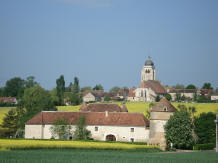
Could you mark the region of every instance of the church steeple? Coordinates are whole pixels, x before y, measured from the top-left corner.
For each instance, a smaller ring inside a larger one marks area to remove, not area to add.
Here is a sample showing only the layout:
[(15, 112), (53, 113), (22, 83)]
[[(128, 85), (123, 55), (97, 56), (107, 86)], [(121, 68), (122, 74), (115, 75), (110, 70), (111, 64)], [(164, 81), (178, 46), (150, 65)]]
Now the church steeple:
[(142, 69), (141, 76), (141, 81), (156, 80), (156, 76), (155, 67), (153, 61), (152, 61), (150, 56), (148, 56), (148, 58), (145, 63)]

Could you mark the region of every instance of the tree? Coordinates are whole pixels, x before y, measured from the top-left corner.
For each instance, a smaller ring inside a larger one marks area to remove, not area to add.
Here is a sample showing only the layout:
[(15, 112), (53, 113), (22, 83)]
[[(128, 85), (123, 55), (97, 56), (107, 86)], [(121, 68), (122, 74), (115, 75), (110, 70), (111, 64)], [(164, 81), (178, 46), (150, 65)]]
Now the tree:
[(64, 76), (62, 75), (61, 74), (60, 78), (57, 79), (56, 82), (57, 95), (59, 99), (59, 105), (63, 105), (63, 97), (65, 89), (65, 85)]
[(89, 86), (84, 86), (86, 87), (81, 88), (81, 92), (84, 92), (88, 90), (92, 90), (93, 89)]
[(57, 95), (57, 88), (53, 88), (50, 92), (51, 98), (52, 101), (55, 106), (57, 106), (59, 103), (59, 99)]
[(105, 96), (104, 99), (104, 101), (111, 101), (111, 98), (109, 96)]
[(196, 86), (192, 84), (190, 84), (185, 88), (188, 89), (196, 89)]
[(160, 96), (158, 94), (155, 99), (156, 102), (159, 102), (160, 100)]
[(215, 91), (216, 94), (218, 94), (218, 86)]
[(204, 86), (203, 84), (202, 89), (213, 89), (213, 86), (212, 88), (211, 83), (204, 83)]
[(0, 86), (0, 97), (4, 97), (5, 96), (4, 93), (4, 88), (1, 88)]
[(194, 139), (192, 133), (192, 129), (193, 127), (191, 121), (190, 115), (188, 112), (182, 111), (178, 111), (174, 113), (167, 122), (165, 126), (165, 129), (166, 135), (165, 135), (167, 147), (169, 148), (171, 143), (173, 143), (173, 145), (175, 148), (184, 149), (191, 149), (194, 142)]
[(26, 78), (25, 84), (26, 88), (28, 88), (36, 86), (38, 83), (35, 81), (35, 77), (34, 76), (30, 76)]
[(216, 130), (216, 126), (214, 122), (214, 121), (216, 118), (216, 114), (215, 114), (211, 112), (207, 112), (209, 113), (201, 113), (199, 117), (195, 118), (194, 122), (195, 128), (194, 130), (198, 137), (198, 143), (200, 144), (215, 143), (216, 139), (216, 133), (215, 128)]
[(58, 137), (60, 139), (68, 139), (70, 135), (71, 136), (72, 136), (71, 129), (72, 127), (71, 126), (66, 119), (62, 118), (57, 119), (55, 120), (50, 128), (50, 132), (51, 132), (53, 138)]
[(79, 95), (80, 89), (79, 84), (79, 80), (76, 76), (74, 79), (73, 89), (72, 93), (73, 93), (72, 97), (73, 95), (72, 102), (75, 106), (76, 105), (80, 104), (81, 100)]
[(74, 138), (78, 140), (86, 140), (91, 138), (91, 133), (90, 131), (86, 129), (86, 125), (85, 120), (86, 122), (86, 117), (84, 116), (80, 116), (76, 126), (76, 129), (74, 133)]
[(23, 128), (26, 121), (27, 121), (37, 114), (38, 113), (42, 111), (55, 111), (57, 110), (51, 98), (51, 97), (50, 93), (38, 85), (33, 87), (25, 89), (24, 95), (22, 100), (20, 100), (18, 104), (18, 108), (22, 108), (21, 109), (25, 108), (25, 112), (22, 118), (21, 119), (22, 121), (20, 122), (22, 127)]
[(118, 92), (120, 89), (120, 87), (116, 86), (113, 87), (109, 90), (111, 91)]
[(170, 94), (168, 92), (165, 96), (168, 101), (171, 101), (172, 98)]
[(6, 84), (4, 91), (5, 91), (5, 95), (8, 96), (20, 98), (22, 97), (24, 92), (25, 86), (25, 81), (22, 79), (18, 77), (14, 77), (16, 78), (13, 78), (7, 81)]
[(179, 102), (180, 100), (181, 102), (181, 93), (176, 93), (175, 101)]
[(102, 85), (101, 84), (97, 84), (94, 88), (93, 86), (93, 90), (104, 90)]
[(3, 128), (9, 129), (10, 131), (8, 136), (11, 136), (15, 134), (17, 127), (17, 115), (15, 109), (10, 109), (5, 115), (4, 119), (3, 117), (3, 122), (1, 126)]
[(185, 88), (183, 84), (175, 84), (177, 85), (173, 87), (176, 89), (184, 89)]

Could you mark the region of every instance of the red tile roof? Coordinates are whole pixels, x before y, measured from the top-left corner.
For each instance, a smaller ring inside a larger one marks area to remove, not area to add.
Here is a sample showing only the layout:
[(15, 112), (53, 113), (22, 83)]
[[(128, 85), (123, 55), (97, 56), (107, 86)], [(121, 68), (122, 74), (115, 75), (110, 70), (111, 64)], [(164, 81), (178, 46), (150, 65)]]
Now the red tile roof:
[(97, 112), (103, 112), (107, 111), (112, 112), (123, 112), (122, 108), (118, 105), (117, 104), (105, 103), (95, 103), (87, 105), (84, 102), (80, 109), (80, 111), (84, 111)]
[(136, 88), (130, 88), (129, 92), (128, 97), (135, 97), (135, 92), (134, 92)]
[(169, 90), (169, 93), (195, 93), (198, 91), (195, 89), (175, 89), (173, 88)]
[(153, 80), (149, 80), (147, 81), (142, 81), (139, 86), (139, 88), (151, 88), (155, 93), (160, 94), (166, 94), (167, 93), (165, 89), (160, 83), (160, 82)]
[[(173, 112), (177, 111), (175, 107), (164, 97), (162, 97), (162, 99), (155, 105), (151, 108), (151, 112)], [(168, 108), (165, 110), (163, 109)]]
[(108, 115), (106, 115), (106, 112), (57, 112), (41, 112), (27, 122), (26, 125), (37, 124), (51, 124), (57, 119), (62, 118), (66, 119), (69, 123), (73, 125), (77, 124), (78, 120), (80, 116), (85, 116), (86, 118), (86, 125), (103, 125), (122, 126), (149, 126), (149, 122), (142, 113), (115, 113), (107, 112)]
[(16, 98), (14, 97), (0, 97), (0, 102), (2, 102), (15, 103), (16, 102)]

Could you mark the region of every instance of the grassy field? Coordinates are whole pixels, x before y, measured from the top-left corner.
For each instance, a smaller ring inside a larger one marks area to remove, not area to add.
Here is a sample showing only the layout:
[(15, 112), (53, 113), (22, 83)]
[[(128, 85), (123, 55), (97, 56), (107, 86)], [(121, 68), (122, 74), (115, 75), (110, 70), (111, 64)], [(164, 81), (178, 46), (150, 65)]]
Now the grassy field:
[(6, 139), (0, 139), (0, 150), (7, 150), (26, 149), (112, 149), (119, 150), (117, 149), (128, 150), (142, 150), (147, 151), (149, 150), (160, 151), (159, 147), (157, 146), (148, 145), (142, 144), (114, 142), (105, 142), (85, 141), (71, 141), (51, 140), (32, 140)]
[(30, 163), (28, 162), (35, 163), (41, 162), (56, 163), (62, 162), (85, 163), (130, 163), (134, 162), (135, 163), (189, 163), (218, 163), (218, 153), (213, 152), (209, 152), (193, 153), (195, 152), (187, 153), (146, 153), (142, 151), (134, 151), (112, 150), (91, 150), (85, 149), (83, 150), (79, 149), (53, 150), (47, 149), (42, 150), (26, 150), (4, 151), (0, 151), (0, 162), (9, 163)]

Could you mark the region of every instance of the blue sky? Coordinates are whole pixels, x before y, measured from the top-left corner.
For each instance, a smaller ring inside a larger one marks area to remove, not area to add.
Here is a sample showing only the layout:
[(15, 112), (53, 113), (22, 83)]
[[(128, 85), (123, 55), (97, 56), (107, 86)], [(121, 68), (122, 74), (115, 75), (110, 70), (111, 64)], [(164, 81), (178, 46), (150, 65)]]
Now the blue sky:
[(199, 87), (205, 82), (211, 82), (213, 87), (218, 88), (218, 1), (216, 0), (18, 0), (0, 0), (0, 86), (4, 86), (6, 81), (13, 77), (17, 77), (25, 78), (31, 75), (35, 76), (37, 81), (46, 89), (53, 89), (56, 85), (56, 80), (62, 73), (65, 78), (66, 85), (73, 81), (74, 76), (79, 77), (81, 87), (86, 86), (93, 86), (97, 84), (102, 84), (106, 90), (114, 86), (127, 86), (129, 87), (138, 86), (140, 82), (140, 74), (144, 63), (148, 56), (151, 56), (155, 64), (157, 73), (157, 79), (166, 85), (175, 85), (178, 83), (186, 85), (192, 83)]

